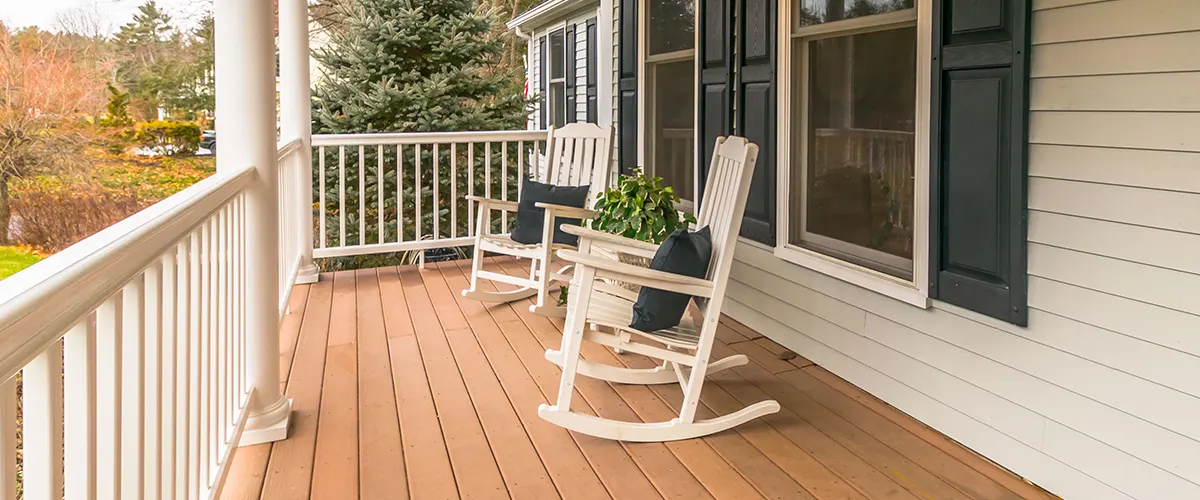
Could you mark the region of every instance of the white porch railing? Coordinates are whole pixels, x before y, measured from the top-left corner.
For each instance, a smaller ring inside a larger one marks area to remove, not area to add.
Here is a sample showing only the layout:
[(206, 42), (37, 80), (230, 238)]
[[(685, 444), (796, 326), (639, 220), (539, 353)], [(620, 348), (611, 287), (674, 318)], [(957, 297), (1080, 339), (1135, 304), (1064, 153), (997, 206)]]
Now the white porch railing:
[[(204, 498), (218, 492), (247, 418), (248, 392), (245, 318), (247, 257), (245, 250), (247, 190), (256, 172), (250, 167), (213, 176), (49, 258), (0, 284), (0, 449), (0, 499), (16, 499), (19, 480), (25, 499), (96, 498)], [(21, 420), (17, 421), (17, 386), (21, 386)], [(22, 475), (18, 479), (16, 457), (22, 453)], [(23, 431), (20, 444), (16, 436), (19, 421)]]
[[(517, 201), (521, 178), (529, 176), (531, 167), (541, 168), (540, 158), (544, 155), (546, 131), (509, 131), (330, 135), (313, 135), (314, 170), (320, 173), (315, 181), (317, 234), (313, 256), (317, 258), (373, 254), (470, 245), (474, 234), (475, 207), (465, 196), (482, 195)], [(508, 230), (510, 213), (496, 219), (502, 232)]]
[(277, 155), (278, 173), (279, 226), (279, 252), (278, 256), (280, 301), (279, 308), (281, 318), (285, 312), (292, 286), (297, 280), (303, 261), (304, 250), (301, 246), (304, 240), (299, 233), (308, 227), (311, 232), (312, 220), (310, 214), (312, 210), (311, 194), (304, 188), (304, 184), (311, 184), (310, 174), (305, 167), (311, 156), (299, 138), (279, 146)]

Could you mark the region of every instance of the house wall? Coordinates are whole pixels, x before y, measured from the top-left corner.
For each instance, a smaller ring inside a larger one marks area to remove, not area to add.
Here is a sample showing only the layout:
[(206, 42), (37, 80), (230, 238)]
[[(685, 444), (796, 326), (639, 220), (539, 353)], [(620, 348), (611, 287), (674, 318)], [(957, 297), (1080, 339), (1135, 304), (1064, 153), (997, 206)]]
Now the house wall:
[[(575, 45), (572, 53), (568, 58), (568, 64), (574, 64), (575, 68), (574, 92), (576, 97), (574, 121), (587, 122), (587, 24), (588, 20), (597, 18), (597, 7), (590, 7), (581, 11), (577, 11), (570, 15), (551, 20), (531, 31), (532, 38), (527, 42), (527, 70), (529, 75), (530, 97), (545, 94), (545, 89), (540, 72), (540, 51), (538, 45), (540, 38), (551, 32), (559, 30), (571, 25), (575, 26)], [(527, 122), (527, 126), (529, 130), (544, 129), (547, 125), (539, 122), (540, 107), (545, 103), (536, 102)], [(602, 67), (603, 62), (597, 59), (597, 64)]]
[(781, 260), (769, 249), (744, 241), (740, 244), (729, 290), (728, 314), (1031, 481), (1064, 498), (1200, 499), (1200, 10), (1194, 0), (1034, 0), (1029, 165), (1029, 327), (1021, 328), (940, 302), (924, 310)]

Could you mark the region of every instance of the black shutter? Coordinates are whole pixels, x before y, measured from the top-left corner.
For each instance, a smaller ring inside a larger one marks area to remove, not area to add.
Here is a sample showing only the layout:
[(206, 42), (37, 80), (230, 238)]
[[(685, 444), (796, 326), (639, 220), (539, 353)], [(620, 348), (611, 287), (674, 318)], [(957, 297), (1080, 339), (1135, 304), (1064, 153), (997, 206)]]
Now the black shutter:
[(1026, 179), (1030, 0), (942, 0), (935, 6), (931, 120), (931, 295), (940, 300), (1022, 326), (1027, 323), (1026, 292)]
[(597, 123), (598, 119), (598, 69), (597, 60), (598, 56), (597, 49), (597, 22), (596, 18), (587, 19), (586, 30), (586, 117), (588, 123)]
[(627, 174), (638, 167), (638, 98), (637, 94), (638, 78), (638, 0), (619, 0), (619, 61), (618, 100), (619, 162), (621, 173)]
[(565, 33), (564, 50), (565, 80), (566, 108), (564, 124), (572, 123), (577, 121), (577, 115), (576, 104), (577, 100), (576, 91), (576, 75), (577, 71), (576, 64), (576, 27), (573, 23), (567, 26)]
[(699, 165), (696, 174), (700, 179), (700, 192), (694, 197), (699, 200), (703, 191), (709, 165), (713, 154), (716, 137), (732, 135), (732, 102), (730, 98), (733, 78), (732, 16), (733, 0), (698, 0), (700, 31), (696, 57), (699, 62), (698, 101), (698, 141), (696, 157)]
[(776, 32), (777, 0), (741, 0), (737, 17), (738, 31), (737, 127), (736, 133), (759, 145), (760, 150), (741, 229), (742, 236), (773, 246), (776, 240), (776, 114)]
[(538, 97), (539, 117), (539, 127), (543, 129), (548, 128), (548, 114), (547, 109), (549, 105), (547, 88), (549, 88), (548, 83), (549, 76), (548, 69), (548, 42), (547, 37), (542, 36), (539, 42), (539, 74), (538, 83), (539, 87), (534, 94)]

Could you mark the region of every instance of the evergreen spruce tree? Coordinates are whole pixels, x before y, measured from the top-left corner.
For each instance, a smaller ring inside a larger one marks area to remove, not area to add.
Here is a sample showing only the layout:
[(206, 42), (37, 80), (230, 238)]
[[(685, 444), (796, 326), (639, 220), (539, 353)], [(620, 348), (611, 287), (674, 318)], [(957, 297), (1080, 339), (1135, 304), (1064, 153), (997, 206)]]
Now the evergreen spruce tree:
[[(501, 130), (524, 129), (527, 113), (519, 68), (504, 69), (500, 64), (508, 34), (498, 28), (497, 12), (467, 0), (344, 0), (324, 3), (331, 11), (322, 16), (330, 43), (314, 52), (323, 75), (315, 84), (313, 102), (313, 129), (315, 133), (369, 133)], [(337, 245), (341, 238), (341, 217), (345, 217), (346, 244), (372, 244), (431, 237), (434, 230), (433, 217), (438, 217), (441, 237), (468, 234), (467, 183), (473, 179), (475, 193), (499, 193), (502, 185), (509, 186), (511, 199), (516, 199), (516, 168), (501, 169), (500, 147), (498, 143), (492, 157), (491, 188), (485, 186), (483, 145), (473, 158), (466, 158), (466, 148), (441, 148), (435, 161), (431, 147), (420, 148), (420, 168), (413, 147), (367, 147), (360, 153), (359, 148), (325, 149), (326, 225), (330, 229), (328, 244)], [(328, 268), (350, 268), (395, 264), (394, 256), (333, 259)], [(521, 156), (515, 142), (508, 147), (507, 165), (514, 166)], [(452, 230), (448, 213), (455, 206), (458, 227)], [(457, 164), (456, 177), (450, 174), (451, 154)], [(451, 196), (451, 182), (457, 186), (457, 198)], [(434, 179), (439, 193), (435, 210)], [(344, 188), (345, 206), (339, 206)], [(381, 182), (384, 197), (378, 200)], [(339, 177), (344, 163), (344, 181)], [(397, 156), (404, 158), (398, 168)], [(377, 229), (382, 217), (383, 231)], [(508, 171), (507, 183), (501, 174)]]
[(314, 132), (336, 133), (496, 130), (523, 128), (527, 112), (524, 98), (520, 95), (519, 74), (501, 69), (497, 64), (504, 50), (504, 41), (496, 36), (494, 28), (499, 21), (493, 11), (480, 9), (470, 0), (358, 0), (339, 3), (338, 24), (329, 28), (330, 44), (314, 54), (325, 72), (314, 91)]

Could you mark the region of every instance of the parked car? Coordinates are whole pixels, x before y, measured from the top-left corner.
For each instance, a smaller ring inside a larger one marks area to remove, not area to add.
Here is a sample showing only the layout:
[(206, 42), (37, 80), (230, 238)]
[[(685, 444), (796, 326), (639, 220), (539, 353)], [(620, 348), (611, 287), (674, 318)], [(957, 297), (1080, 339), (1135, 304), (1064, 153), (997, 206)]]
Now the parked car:
[(207, 130), (202, 133), (202, 137), (200, 143), (200, 147), (209, 150), (214, 156), (216, 153), (216, 132), (213, 130)]

